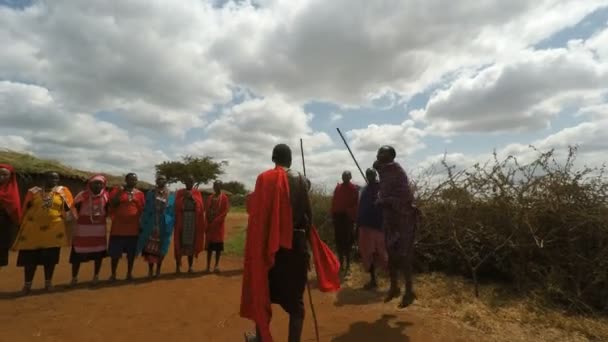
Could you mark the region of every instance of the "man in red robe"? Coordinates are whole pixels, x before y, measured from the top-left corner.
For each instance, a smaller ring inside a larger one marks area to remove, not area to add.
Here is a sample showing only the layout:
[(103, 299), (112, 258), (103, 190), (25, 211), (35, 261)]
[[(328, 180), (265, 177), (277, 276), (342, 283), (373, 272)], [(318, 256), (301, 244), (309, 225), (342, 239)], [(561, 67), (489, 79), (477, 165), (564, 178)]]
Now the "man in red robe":
[(207, 199), (207, 212), (208, 226), (206, 234), (207, 252), (207, 272), (210, 272), (210, 268), (212, 253), (215, 252), (215, 260), (214, 273), (219, 273), (219, 265), (221, 254), (224, 249), (225, 227), (225, 220), (230, 207), (228, 196), (221, 191), (221, 181), (216, 181), (213, 186), (214, 190), (214, 194), (211, 194)]
[[(338, 254), (341, 265), (345, 265), (344, 271), (349, 271), (352, 250), (355, 234), (354, 230), (358, 209), (358, 199), (359, 195), (357, 186), (350, 182), (352, 178), (350, 171), (344, 171), (342, 175), (343, 183), (337, 185), (333, 194), (331, 211), (332, 215), (335, 234), (335, 241)], [(346, 259), (346, 264), (343, 263)]]
[(309, 255), (307, 239), (311, 244), (315, 261), (315, 266), (321, 289), (325, 291), (334, 291), (339, 288), (338, 271), (339, 266), (328, 247), (321, 242), (315, 230), (311, 230), (312, 215), (309, 194), (309, 184), (304, 176), (290, 169), (292, 157), (290, 148), (284, 144), (278, 144), (273, 150), (272, 157), (275, 167), (260, 174), (257, 178), (254, 192), (247, 198), (247, 208), (249, 216), (246, 242), (240, 316), (256, 322), (256, 335), (246, 335), (246, 341), (254, 342), (273, 342), (269, 327), (272, 314), (271, 303), (279, 304), (290, 315), (288, 342), (300, 342), (305, 312), (303, 297), (307, 281), (307, 273), (309, 266)]
[(207, 220), (205, 214), (205, 205), (201, 194), (198, 190), (194, 189), (194, 177), (190, 174), (184, 181), (185, 189), (181, 189), (176, 192), (175, 206), (174, 247), (174, 252), (176, 260), (176, 273), (181, 273), (181, 261), (183, 256), (187, 256), (189, 269), (187, 273), (193, 273), (193, 261), (204, 248), (205, 234), (207, 226)]

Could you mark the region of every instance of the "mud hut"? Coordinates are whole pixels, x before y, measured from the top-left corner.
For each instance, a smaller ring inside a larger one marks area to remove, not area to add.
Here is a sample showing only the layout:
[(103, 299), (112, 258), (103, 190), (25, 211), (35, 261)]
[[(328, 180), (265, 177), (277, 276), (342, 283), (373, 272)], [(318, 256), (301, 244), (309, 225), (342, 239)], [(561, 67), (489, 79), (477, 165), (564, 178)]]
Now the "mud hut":
[[(93, 173), (72, 168), (55, 161), (42, 159), (27, 154), (10, 151), (0, 151), (0, 163), (6, 163), (12, 165), (16, 170), (21, 197), (23, 199), (28, 189), (34, 186), (40, 186), (43, 182), (45, 171), (56, 171), (61, 177), (60, 184), (69, 188), (74, 195), (85, 188), (86, 181)], [(111, 175), (103, 173), (108, 178), (108, 187), (118, 186), (124, 183), (124, 176)], [(152, 184), (140, 181), (136, 187), (144, 192), (152, 188)]]

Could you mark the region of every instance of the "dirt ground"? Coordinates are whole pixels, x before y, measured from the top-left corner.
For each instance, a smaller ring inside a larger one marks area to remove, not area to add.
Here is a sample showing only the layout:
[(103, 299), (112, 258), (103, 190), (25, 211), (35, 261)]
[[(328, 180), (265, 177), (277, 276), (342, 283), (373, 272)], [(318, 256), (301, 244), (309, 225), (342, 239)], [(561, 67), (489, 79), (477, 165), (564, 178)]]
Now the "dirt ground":
[[(163, 277), (153, 281), (145, 280), (146, 266), (141, 259), (136, 261), (135, 282), (129, 283), (122, 281), (111, 285), (104, 282), (93, 288), (88, 282), (92, 275), (92, 264), (83, 265), (80, 276), (82, 284), (73, 289), (66, 287), (70, 280), (69, 250), (65, 248), (53, 280), (57, 289), (52, 293), (36, 290), (28, 297), (16, 296), (23, 282), (22, 270), (15, 267), (16, 254), (11, 255), (11, 266), (0, 270), (0, 341), (191, 341), (243, 341), (243, 332), (253, 329), (252, 323), (239, 317), (242, 260), (233, 256), (222, 260), (222, 274), (203, 274), (205, 259), (201, 258), (195, 263), (196, 274), (176, 276), (173, 256), (169, 256), (163, 266)], [(475, 341), (488, 340), (471, 331), (467, 331), (426, 310), (419, 309), (416, 305), (404, 310), (396, 310), (396, 303), (383, 304), (381, 300), (382, 292), (372, 293), (356, 289), (345, 288), (337, 294), (325, 294), (313, 289), (312, 294), (319, 324), (321, 341), (346, 342), (381, 341), (385, 342), (426, 341)], [(276, 342), (287, 341), (287, 317), (279, 307), (273, 307), (272, 331)], [(307, 313), (303, 341), (315, 341), (314, 327), (307, 296)], [(229, 216), (228, 223), (230, 227), (244, 224), (245, 214), (237, 213)], [(39, 269), (33, 286), (37, 289), (43, 286), (42, 269)], [(101, 274), (102, 280), (109, 278), (109, 260), (105, 260)], [(118, 277), (124, 277), (125, 262), (121, 261)]]

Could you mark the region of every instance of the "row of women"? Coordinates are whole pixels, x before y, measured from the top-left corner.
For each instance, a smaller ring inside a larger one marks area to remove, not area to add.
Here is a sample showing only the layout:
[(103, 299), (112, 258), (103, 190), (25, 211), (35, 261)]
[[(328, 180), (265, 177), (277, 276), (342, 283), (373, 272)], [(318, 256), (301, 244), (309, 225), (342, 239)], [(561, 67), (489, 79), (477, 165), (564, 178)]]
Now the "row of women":
[[(138, 181), (137, 175), (133, 173), (126, 175), (124, 186), (108, 190), (105, 177), (101, 175), (92, 176), (87, 182), (86, 189), (74, 197), (68, 188), (59, 185), (60, 179), (56, 172), (46, 172), (43, 186), (29, 189), (22, 206), (15, 171), (10, 165), (0, 164), (0, 267), (8, 265), (8, 249), (18, 251), (17, 266), (24, 268), (24, 294), (30, 293), (37, 266), (44, 266), (45, 290), (52, 290), (52, 280), (55, 267), (59, 262), (61, 247), (71, 247), (70, 260), (72, 267), (72, 285), (77, 285), (80, 265), (85, 262), (94, 262), (93, 283), (98, 282), (103, 259), (109, 256), (111, 260), (111, 282), (116, 280), (117, 267), (122, 256), (127, 255), (127, 280), (132, 280), (133, 262), (139, 254), (148, 264), (149, 277), (158, 277), (172, 238), (176, 263), (176, 272), (181, 272), (182, 257), (187, 256), (189, 272), (193, 272), (193, 260), (207, 247), (207, 272), (210, 272), (211, 256), (215, 252), (215, 272), (220, 272), (218, 267), (224, 239), (224, 221), (229, 209), (228, 197), (221, 192), (221, 182), (214, 183), (214, 193), (204, 201), (200, 192), (194, 189), (194, 179), (190, 176), (183, 180), (185, 187), (172, 194), (168, 189), (166, 176), (158, 175), (156, 181), (156, 187), (145, 195), (135, 187)], [(108, 241), (107, 236), (107, 218), (112, 222)], [(14, 230), (17, 230), (16, 238), (12, 239)]]

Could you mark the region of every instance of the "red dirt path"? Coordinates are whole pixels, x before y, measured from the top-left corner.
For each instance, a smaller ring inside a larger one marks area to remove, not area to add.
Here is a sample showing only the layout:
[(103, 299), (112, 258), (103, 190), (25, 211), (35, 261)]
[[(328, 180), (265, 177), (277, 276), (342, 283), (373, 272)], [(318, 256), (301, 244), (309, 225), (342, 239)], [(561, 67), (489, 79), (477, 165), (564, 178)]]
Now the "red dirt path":
[[(204, 265), (204, 257), (198, 260), (194, 266), (199, 273), (192, 276), (174, 276), (174, 259), (170, 255), (163, 266), (164, 276), (154, 281), (145, 281), (146, 267), (140, 259), (136, 263), (135, 276), (140, 279), (133, 283), (119, 282), (113, 286), (103, 283), (93, 289), (88, 283), (92, 273), (92, 264), (83, 265), (80, 277), (83, 284), (74, 289), (65, 288), (70, 279), (69, 250), (64, 248), (54, 279), (57, 289), (51, 294), (39, 290), (27, 297), (18, 297), (14, 294), (22, 287), (22, 270), (15, 267), (16, 255), (11, 255), (11, 266), (0, 270), (0, 341), (104, 341), (185, 341), (243, 341), (243, 332), (252, 329), (252, 323), (238, 316), (240, 294), (242, 261), (236, 257), (222, 259), (222, 275), (207, 275), (200, 272)], [(413, 307), (402, 311), (395, 310), (395, 304), (381, 304), (381, 293), (371, 293), (347, 288), (336, 294), (323, 294), (313, 289), (313, 297), (320, 325), (321, 341), (346, 342), (380, 341), (387, 342), (416, 341), (480, 341), (479, 336), (474, 337), (436, 316)], [(276, 342), (286, 341), (287, 316), (277, 307), (273, 307), (274, 317), (272, 327)], [(314, 341), (314, 330), (307, 299), (307, 313), (303, 341)], [(243, 224), (243, 215), (237, 214), (230, 216), (229, 225)], [(42, 286), (42, 269), (38, 269), (34, 285), (35, 289)], [(109, 261), (105, 260), (101, 279), (109, 277)], [(120, 261), (119, 276), (124, 274), (124, 261)]]

